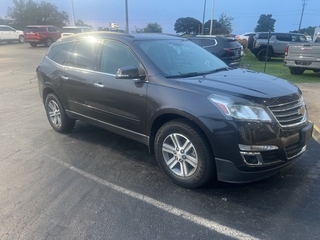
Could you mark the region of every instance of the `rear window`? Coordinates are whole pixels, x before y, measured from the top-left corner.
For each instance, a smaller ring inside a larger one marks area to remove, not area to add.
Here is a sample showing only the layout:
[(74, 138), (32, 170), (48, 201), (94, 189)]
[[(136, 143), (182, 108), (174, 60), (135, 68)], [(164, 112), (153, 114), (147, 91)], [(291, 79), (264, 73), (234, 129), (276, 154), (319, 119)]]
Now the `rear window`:
[(76, 34), (77, 33), (81, 33), (81, 28), (62, 28), (62, 32), (65, 33), (72, 33)]
[(73, 43), (71, 42), (66, 42), (68, 43), (64, 43), (52, 46), (50, 50), (47, 55), (47, 57), (48, 57), (55, 62), (62, 65), (67, 65), (67, 63), (70, 57), (73, 47)]
[(47, 31), (45, 27), (26, 27), (24, 31), (24, 32), (28, 33), (35, 32), (45, 32)]
[(235, 39), (228, 38), (227, 40), (226, 38), (226, 43), (225, 43), (228, 48), (241, 48), (241, 44)]

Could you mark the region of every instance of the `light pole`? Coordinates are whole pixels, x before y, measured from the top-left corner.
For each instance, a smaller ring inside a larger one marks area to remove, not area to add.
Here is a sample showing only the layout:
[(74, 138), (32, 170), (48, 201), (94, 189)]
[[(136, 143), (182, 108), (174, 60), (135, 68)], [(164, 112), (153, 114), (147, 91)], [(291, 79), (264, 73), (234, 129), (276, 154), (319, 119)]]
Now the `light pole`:
[(211, 19), (210, 28), (210, 35), (212, 35), (213, 25), (213, 18), (214, 8), (215, 0), (213, 0), (212, 3)]
[(202, 29), (201, 33), (203, 36), (204, 32), (204, 26), (205, 16), (206, 4), (206, 0), (204, 2), (203, 20), (202, 23)]
[(125, 32), (128, 33), (129, 33), (129, 29), (128, 14), (128, 0), (125, 0), (125, 19), (126, 17)]
[(72, 25), (75, 26), (75, 18), (74, 9), (73, 0), (71, 0), (72, 16)]
[(304, 11), (306, 4), (306, 0), (303, 0), (303, 6), (300, 20), (298, 32), (300, 31), (303, 17), (304, 13)]

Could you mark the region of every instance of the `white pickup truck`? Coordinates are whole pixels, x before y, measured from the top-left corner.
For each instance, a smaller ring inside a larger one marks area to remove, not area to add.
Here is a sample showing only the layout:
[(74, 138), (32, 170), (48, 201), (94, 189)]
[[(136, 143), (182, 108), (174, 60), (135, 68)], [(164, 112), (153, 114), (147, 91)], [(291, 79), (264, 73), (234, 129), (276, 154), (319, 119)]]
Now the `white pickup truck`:
[(295, 44), (288, 44), (288, 45), (285, 50), (285, 54), (284, 65), (290, 68), (290, 72), (293, 75), (298, 75), (302, 74), (306, 70), (312, 70), (315, 72), (320, 72), (320, 43), (297, 43)]

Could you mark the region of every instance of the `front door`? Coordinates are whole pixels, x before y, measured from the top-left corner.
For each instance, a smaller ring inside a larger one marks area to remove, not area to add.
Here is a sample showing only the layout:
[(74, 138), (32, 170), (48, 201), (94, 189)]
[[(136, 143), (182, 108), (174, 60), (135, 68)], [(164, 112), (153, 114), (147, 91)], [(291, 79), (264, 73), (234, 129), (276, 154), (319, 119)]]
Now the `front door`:
[(138, 141), (141, 136), (143, 139), (146, 132), (146, 103), (147, 81), (142, 81), (138, 82), (132, 79), (116, 79), (116, 73), (118, 68), (128, 66), (135, 66), (144, 72), (142, 65), (138, 59), (126, 45), (116, 41), (105, 41), (102, 46), (102, 49), (100, 61), (100, 67), (93, 84), (94, 84), (96, 91), (94, 106), (99, 112), (99, 119), (101, 124), (108, 129), (121, 132), (127, 135), (131, 133), (131, 138), (135, 138)]

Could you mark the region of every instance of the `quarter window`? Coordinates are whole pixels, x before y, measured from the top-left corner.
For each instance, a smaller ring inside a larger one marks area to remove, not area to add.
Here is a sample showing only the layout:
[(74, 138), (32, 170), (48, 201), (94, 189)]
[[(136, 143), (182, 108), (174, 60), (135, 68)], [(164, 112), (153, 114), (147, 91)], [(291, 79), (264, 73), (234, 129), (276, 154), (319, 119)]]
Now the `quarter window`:
[(100, 71), (103, 72), (115, 75), (118, 69), (122, 67), (129, 66), (135, 66), (139, 69), (140, 64), (139, 62), (128, 48), (122, 44), (116, 42), (106, 41), (103, 45), (103, 47), (100, 65)]

